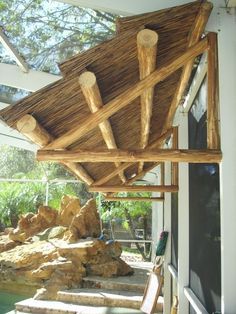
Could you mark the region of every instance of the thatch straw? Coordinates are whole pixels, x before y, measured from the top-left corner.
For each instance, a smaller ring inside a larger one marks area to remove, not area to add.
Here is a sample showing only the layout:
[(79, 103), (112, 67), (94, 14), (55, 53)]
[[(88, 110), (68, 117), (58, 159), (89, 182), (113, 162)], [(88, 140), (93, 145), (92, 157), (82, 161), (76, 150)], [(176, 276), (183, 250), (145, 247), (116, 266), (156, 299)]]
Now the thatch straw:
[[(136, 42), (136, 36), (139, 30), (145, 27), (150, 28), (158, 32), (159, 37), (157, 61), (157, 68), (162, 66), (179, 56), (187, 49), (188, 36), (200, 8), (200, 0), (183, 6), (133, 17), (122, 18), (117, 21), (118, 36), (68, 60), (60, 65), (64, 78), (27, 97), (16, 104), (1, 111), (0, 116), (9, 126), (15, 127), (16, 122), (26, 114), (31, 113), (37, 120), (53, 137), (57, 138), (78, 125), (91, 114), (80, 88), (78, 81), (78, 75), (87, 70), (95, 73), (104, 104), (113, 99), (139, 80), (139, 73)], [(139, 148), (140, 138), (140, 102), (138, 98), (129, 105), (112, 116), (110, 120), (117, 146), (124, 149), (132, 149)], [(164, 121), (181, 75), (181, 69), (155, 87), (153, 110), (149, 140), (151, 142), (160, 136)], [(96, 127), (68, 148), (70, 149), (78, 148), (85, 149), (107, 149), (98, 127)], [(83, 166), (93, 178), (97, 180), (114, 170), (114, 165), (110, 164), (83, 163)], [(137, 164), (124, 171), (127, 177), (137, 172)], [(116, 176), (106, 184), (121, 184), (120, 178)], [(145, 164), (144, 169), (148, 167)]]

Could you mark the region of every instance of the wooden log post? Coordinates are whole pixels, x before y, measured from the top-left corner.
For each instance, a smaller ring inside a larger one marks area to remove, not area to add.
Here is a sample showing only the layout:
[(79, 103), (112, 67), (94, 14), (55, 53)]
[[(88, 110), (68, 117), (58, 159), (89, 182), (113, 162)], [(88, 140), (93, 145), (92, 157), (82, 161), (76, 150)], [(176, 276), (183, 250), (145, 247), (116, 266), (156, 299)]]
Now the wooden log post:
[(37, 159), (41, 161), (49, 160), (54, 162), (64, 160), (64, 161), (85, 162), (112, 162), (116, 161), (121, 162), (162, 162), (166, 161), (175, 162), (203, 163), (218, 163), (222, 160), (222, 155), (221, 151), (217, 150), (197, 150), (175, 149), (157, 149), (155, 150), (102, 150), (98, 151), (84, 150), (71, 151), (59, 150), (39, 150), (37, 154)]
[[(17, 123), (16, 126), (19, 132), (26, 136), (29, 139), (33, 142), (37, 144), (39, 145), (37, 146), (43, 147), (55, 139), (37, 122), (37, 121), (32, 115), (28, 114), (27, 114), (21, 118)], [(88, 174), (81, 165), (78, 164), (73, 162), (64, 162), (60, 160), (59, 162), (63, 164), (78, 177), (89, 185), (91, 185), (94, 181)]]
[[(85, 72), (79, 76), (79, 83), (84, 96), (89, 107), (91, 112), (94, 113), (98, 111), (99, 109), (103, 107), (103, 103), (102, 99), (97, 82), (95, 74), (91, 72), (87, 71)], [(112, 129), (111, 125), (108, 119), (99, 124), (99, 127), (101, 131), (104, 140), (109, 150), (110, 149), (116, 149), (117, 147)], [(122, 182), (126, 182), (126, 179), (122, 170), (121, 169), (118, 173)], [(118, 162), (114, 163), (118, 169), (122, 165)]]
[(174, 186), (170, 185), (164, 186), (158, 185), (160, 186), (154, 185), (147, 185), (143, 186), (139, 185), (135, 186), (131, 186), (121, 185), (123, 186), (111, 185), (112, 186), (105, 185), (107, 186), (102, 186), (90, 187), (89, 190), (91, 192), (178, 192), (178, 186)]
[(218, 62), (217, 39), (217, 33), (209, 33), (208, 36), (209, 47), (208, 54), (207, 85), (207, 95), (208, 99), (207, 116), (207, 145), (208, 149), (220, 149), (219, 123), (218, 109), (219, 105), (219, 91), (218, 86), (219, 88), (218, 77)]
[(26, 136), (29, 139), (33, 142), (42, 147), (53, 141), (53, 137), (42, 127), (32, 115), (28, 114), (26, 114), (19, 120), (18, 120), (16, 125), (19, 132)]
[[(173, 121), (176, 110), (181, 101), (183, 95), (190, 78), (194, 62), (194, 59), (191, 59), (184, 65), (179, 83), (174, 96), (171, 103), (166, 119), (163, 129), (164, 131), (172, 126)], [(189, 35), (188, 46), (190, 48), (197, 44), (204, 30), (210, 14), (213, 7), (212, 3), (208, 2), (203, 2), (199, 11), (198, 15), (197, 15), (191, 31)]]
[[(160, 179), (161, 185), (165, 185), (165, 164), (163, 161), (160, 166), (160, 177), (161, 175)], [(161, 195), (159, 196), (164, 198), (164, 192), (161, 192), (160, 194)]]
[[(137, 36), (137, 48), (139, 64), (139, 72), (140, 80), (142, 80), (152, 73), (155, 70), (156, 66), (157, 44), (158, 40), (158, 34), (154, 31), (148, 29), (144, 29), (139, 32)], [(154, 86), (149, 88), (148, 88), (142, 93), (140, 97), (141, 105), (141, 133), (140, 148), (144, 149), (147, 146), (149, 137), (152, 112), (154, 92)], [(139, 172), (142, 172), (144, 163), (142, 161), (139, 165)]]
[(164, 202), (164, 198), (162, 197), (128, 197), (112, 196), (106, 196), (105, 199), (105, 201), (149, 201)]
[[(171, 171), (172, 173), (171, 178), (173, 186), (178, 184), (178, 163), (174, 162), (173, 162), (171, 166)], [(174, 149), (178, 149), (178, 127), (174, 127), (173, 129), (172, 142), (172, 148)]]

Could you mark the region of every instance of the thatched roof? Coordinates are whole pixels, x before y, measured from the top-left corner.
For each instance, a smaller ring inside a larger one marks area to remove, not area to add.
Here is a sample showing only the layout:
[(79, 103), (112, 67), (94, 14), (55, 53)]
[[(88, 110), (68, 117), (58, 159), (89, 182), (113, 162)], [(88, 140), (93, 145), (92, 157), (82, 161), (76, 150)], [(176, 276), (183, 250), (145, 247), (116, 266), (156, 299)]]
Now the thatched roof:
[[(61, 64), (60, 68), (63, 75), (62, 79), (38, 91), (0, 112), (0, 117), (10, 126), (16, 129), (16, 123), (27, 114), (32, 115), (45, 130), (54, 138), (59, 138), (66, 133), (80, 125), (92, 115), (78, 81), (79, 76), (86, 71), (92, 71), (96, 76), (98, 85), (104, 106), (130, 88), (139, 82), (139, 63), (137, 55), (137, 33), (145, 27), (158, 33), (158, 43), (156, 61), (156, 69), (161, 69), (182, 55), (188, 48), (199, 41), (211, 10), (211, 4), (200, 1), (196, 1), (185, 5), (132, 17), (120, 18), (117, 22), (117, 36), (83, 53), (77, 55)], [(167, 119), (171, 105), (173, 108), (173, 101), (177, 102), (174, 108), (176, 109), (179, 101), (176, 97), (183, 77), (186, 72), (186, 67), (182, 67), (155, 85), (150, 131), (148, 139), (148, 145), (160, 137), (170, 123)], [(131, 103), (112, 115), (109, 119), (117, 147), (126, 150), (140, 148), (140, 128), (141, 122), (140, 97), (136, 97)], [(67, 150), (89, 150), (94, 151), (107, 148), (103, 137), (98, 125), (92, 127), (77, 140), (68, 146)], [(81, 166), (95, 182), (115, 170), (117, 165), (105, 162), (82, 162)], [(130, 167), (123, 172), (127, 180), (138, 172), (138, 164), (135, 163)], [(117, 175), (105, 184), (112, 185), (118, 185), (122, 184), (121, 178)], [(148, 170), (153, 163), (145, 163), (143, 169)], [(186, 88), (187, 79), (184, 83)]]

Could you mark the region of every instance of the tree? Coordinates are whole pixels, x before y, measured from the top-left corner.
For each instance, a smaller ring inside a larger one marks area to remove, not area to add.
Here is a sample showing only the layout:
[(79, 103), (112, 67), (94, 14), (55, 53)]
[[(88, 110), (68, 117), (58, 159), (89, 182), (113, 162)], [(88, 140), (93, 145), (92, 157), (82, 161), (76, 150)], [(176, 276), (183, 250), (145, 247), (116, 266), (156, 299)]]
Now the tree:
[[(54, 1), (46, 0), (0, 0), (1, 23), (0, 26), (11, 42), (23, 57), (32, 69), (40, 70), (50, 72), (56, 74), (60, 72), (56, 64), (65, 60), (79, 52), (81, 52), (113, 36), (115, 29), (115, 18), (112, 14), (100, 12), (94, 10), (75, 7)], [(32, 153), (24, 151), (20, 151), (15, 148), (9, 149), (4, 147), (0, 156), (1, 177), (34, 178), (73, 178), (73, 176), (62, 167), (58, 165), (47, 163), (40, 165), (36, 162)], [(31, 210), (31, 205), (35, 204), (30, 197), (26, 200), (28, 194), (23, 192), (23, 184), (13, 187), (12, 182), (0, 189), (0, 199), (2, 195), (2, 201), (0, 209), (2, 215), (11, 210), (13, 215), (18, 217), (21, 212)], [(82, 203), (92, 196), (87, 191), (85, 185), (81, 183), (73, 187), (68, 185), (65, 187), (59, 184), (52, 185), (50, 190), (49, 201), (58, 207), (58, 198), (63, 189), (74, 193), (82, 199)], [(8, 103), (12, 103), (26, 96), (28, 92), (10, 87), (0, 86), (1, 101)], [(0, 44), (0, 62), (14, 63), (14, 62)], [(20, 205), (19, 197), (24, 198), (24, 207)], [(41, 195), (41, 190), (37, 192)]]
[[(77, 179), (62, 166), (58, 164), (49, 162), (41, 163), (37, 162), (33, 153), (19, 148), (4, 146), (0, 146), (0, 158), (1, 178), (26, 179), (37, 179), (44, 180), (44, 182), (25, 183), (13, 182), (0, 182), (0, 221), (5, 224), (3, 225), (15, 227), (21, 214), (28, 212), (35, 212), (39, 206), (45, 203), (46, 186), (46, 182), (55, 179)], [(59, 208), (62, 195), (67, 194), (76, 196), (80, 198), (82, 205), (93, 195), (88, 192), (85, 184), (78, 181), (78, 183), (66, 183), (56, 182), (50, 184), (48, 201), (49, 199), (49, 206), (55, 208)]]
[[(56, 62), (61, 62), (68, 58), (97, 44), (112, 36), (115, 30), (115, 18), (112, 14), (100, 12), (90, 9), (72, 6), (54, 1), (44, 0), (0, 0), (1, 22), (2, 29), (31, 67), (31, 68), (55, 73), (59, 72)], [(2, 61), (12, 62), (7, 55), (2, 53)]]
[[(148, 230), (147, 232), (148, 226), (148, 219), (150, 223), (151, 213), (152, 209), (151, 202), (144, 202), (122, 201), (115, 201), (107, 202), (103, 199), (101, 202), (102, 220), (107, 221), (114, 219), (121, 218), (124, 220), (123, 225), (129, 232), (132, 239), (137, 240), (135, 233), (135, 226), (138, 226), (144, 230), (143, 239), (147, 241)], [(148, 245), (144, 244), (144, 250), (137, 241), (135, 243), (136, 247), (142, 256), (144, 260), (150, 260), (150, 251), (147, 250)], [(119, 193), (119, 196), (141, 196), (141, 193)], [(142, 193), (142, 196), (150, 196), (150, 193)]]

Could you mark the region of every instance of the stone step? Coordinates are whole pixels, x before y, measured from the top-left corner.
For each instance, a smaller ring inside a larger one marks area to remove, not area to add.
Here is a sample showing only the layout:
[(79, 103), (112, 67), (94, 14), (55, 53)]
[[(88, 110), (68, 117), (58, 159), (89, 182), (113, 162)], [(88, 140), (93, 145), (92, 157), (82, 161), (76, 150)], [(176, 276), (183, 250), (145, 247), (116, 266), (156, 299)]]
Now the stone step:
[(123, 308), (120, 307), (114, 308), (91, 306), (75, 305), (57, 301), (48, 301), (28, 299), (20, 302), (16, 304), (16, 310), (12, 311), (6, 314), (50, 314), (69, 314), (73, 313), (80, 314), (135, 314), (143, 314), (140, 310), (135, 309)]
[(67, 304), (63, 302), (57, 301), (53, 301), (35, 300), (31, 298), (32, 299), (27, 299), (23, 301), (17, 302), (15, 305), (16, 313), (21, 312), (26, 313), (51, 314), (66, 314), (64, 313), (71, 314), (78, 314), (78, 305), (74, 304)]
[(136, 265), (132, 266), (134, 273), (132, 276), (123, 276), (108, 278), (103, 277), (99, 276), (88, 276), (83, 278), (83, 288), (92, 288), (109, 289), (128, 291), (134, 291), (142, 293), (144, 292), (146, 282), (150, 273), (150, 268), (148, 263), (148, 268), (146, 265), (146, 268), (142, 267), (137, 267)]
[[(139, 309), (141, 305), (143, 294), (138, 292), (128, 291), (110, 290), (90, 289), (85, 288), (81, 289), (75, 289), (64, 291), (59, 291), (57, 295), (59, 301), (68, 302), (76, 304), (95, 306), (122, 307), (135, 309)], [(157, 311), (162, 313), (163, 305), (163, 299), (161, 296), (158, 301), (157, 307)]]
[(124, 279), (119, 280), (120, 278), (121, 277), (114, 278), (114, 280), (110, 278), (109, 279), (100, 277), (101, 276), (88, 276), (90, 277), (85, 277), (83, 278), (83, 282), (82, 284), (83, 288), (93, 288), (100, 289), (113, 290), (130, 291), (137, 292), (143, 294), (145, 287), (145, 283), (140, 283), (132, 282), (132, 278), (125, 278), (127, 282), (124, 282)]

